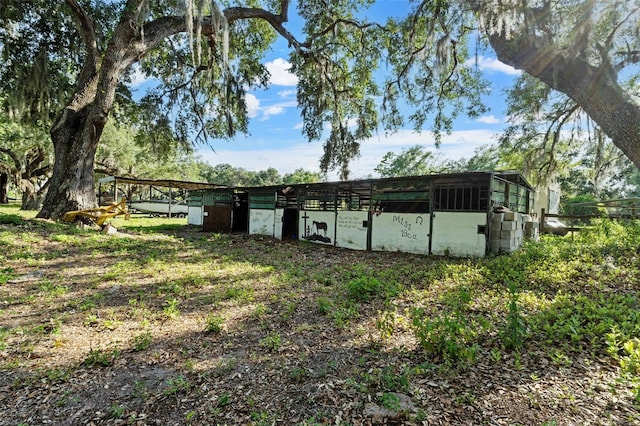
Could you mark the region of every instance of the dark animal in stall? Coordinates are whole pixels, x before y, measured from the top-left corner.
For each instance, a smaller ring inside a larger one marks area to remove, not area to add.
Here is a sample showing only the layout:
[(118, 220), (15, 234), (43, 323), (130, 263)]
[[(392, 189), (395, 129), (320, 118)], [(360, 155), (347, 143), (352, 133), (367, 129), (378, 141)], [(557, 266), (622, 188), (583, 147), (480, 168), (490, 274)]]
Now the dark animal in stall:
[(323, 231), (325, 236), (326, 236), (327, 232), (327, 224), (328, 223), (324, 222), (313, 221), (313, 226), (314, 226), (316, 230), (316, 234), (321, 230)]

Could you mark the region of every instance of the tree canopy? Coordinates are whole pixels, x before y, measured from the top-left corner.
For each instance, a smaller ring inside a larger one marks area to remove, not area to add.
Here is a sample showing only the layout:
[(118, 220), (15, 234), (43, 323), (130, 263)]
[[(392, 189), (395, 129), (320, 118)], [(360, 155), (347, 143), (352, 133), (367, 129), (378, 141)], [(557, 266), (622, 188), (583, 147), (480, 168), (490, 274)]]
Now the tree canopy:
[[(338, 169), (346, 179), (350, 160), (358, 155), (360, 143), (382, 128), (387, 132), (411, 124), (415, 129), (431, 128), (437, 136), (451, 130), (456, 116), (463, 113), (473, 117), (486, 111), (480, 97), (489, 89), (471, 60), (478, 45), (493, 49), (500, 60), (522, 70), (546, 85), (541, 90), (564, 92), (632, 162), (640, 166), (640, 105), (638, 87), (640, 1), (531, 1), (509, 0), (487, 1), (411, 1), (408, 15), (375, 22), (367, 17), (367, 10), (375, 1), (311, 0), (300, 3), (296, 14), (302, 21), (302, 34), (294, 34), (287, 29), (292, 6), (290, 0), (255, 0), (242, 5), (232, 1), (159, 0), (66, 0), (64, 7), (41, 0), (29, 1), (7, 0), (1, 9), (0, 46), (0, 86), (7, 95), (2, 107), (17, 119), (50, 121), (55, 157), (52, 180), (40, 217), (57, 217), (66, 210), (93, 206), (96, 201), (93, 185), (93, 162), (108, 117), (126, 117), (136, 110), (143, 119), (137, 125), (158, 133), (160, 142), (168, 129), (184, 143), (231, 136), (247, 130), (246, 90), (268, 85), (269, 75), (262, 61), (276, 37), (289, 42), (291, 70), (299, 79), (297, 98), (303, 121), (303, 135), (309, 140), (325, 140), (321, 170)], [(137, 69), (158, 80), (158, 85), (135, 106), (124, 84)]]
[(425, 149), (421, 145), (416, 145), (412, 147), (404, 150), (400, 153), (388, 152), (384, 155), (380, 163), (373, 169), (382, 177), (389, 177), (412, 176), (424, 175), (441, 171), (446, 165), (434, 153)]

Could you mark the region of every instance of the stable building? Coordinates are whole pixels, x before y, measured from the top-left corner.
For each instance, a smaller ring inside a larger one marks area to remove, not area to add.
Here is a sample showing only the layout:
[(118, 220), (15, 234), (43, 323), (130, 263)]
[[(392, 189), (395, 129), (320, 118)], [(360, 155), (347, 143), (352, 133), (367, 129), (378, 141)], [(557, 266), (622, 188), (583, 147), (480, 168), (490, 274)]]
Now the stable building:
[(521, 245), (527, 235), (526, 230), (536, 228), (533, 216), (529, 215), (532, 206), (533, 188), (518, 172), (468, 172), (460, 173), (320, 183), (255, 187), (218, 188), (195, 191), (188, 204), (195, 208), (201, 203), (203, 230), (215, 232), (243, 232), (269, 236), (279, 239), (299, 239), (314, 243), (358, 250), (389, 251), (465, 257), (481, 257), (491, 252), (512, 251)]

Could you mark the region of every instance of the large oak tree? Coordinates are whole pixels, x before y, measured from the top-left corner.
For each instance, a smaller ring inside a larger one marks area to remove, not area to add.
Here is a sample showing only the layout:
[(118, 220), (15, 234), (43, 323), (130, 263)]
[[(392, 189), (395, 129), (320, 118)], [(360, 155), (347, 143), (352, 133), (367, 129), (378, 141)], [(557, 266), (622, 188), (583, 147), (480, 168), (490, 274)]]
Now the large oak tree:
[(623, 89), (622, 79), (637, 79), (640, 47), (638, 1), (529, 1), (515, 0), (457, 1), (413, 1), (408, 16), (373, 23), (364, 18), (373, 1), (311, 0), (299, 3), (298, 16), (303, 20), (302, 33), (293, 35), (286, 27), (291, 7), (289, 0), (205, 1), (185, 0), (65, 0), (65, 8), (42, 1), (6, 0), (2, 11), (0, 83), (8, 94), (5, 108), (17, 116), (36, 116), (38, 111), (49, 111), (60, 105), (50, 131), (56, 154), (53, 175), (40, 217), (58, 217), (67, 210), (94, 206), (93, 159), (107, 118), (117, 112), (119, 86), (130, 76), (135, 64), (161, 83), (143, 102), (173, 119), (172, 128), (185, 139), (225, 138), (247, 128), (244, 94), (247, 89), (268, 84), (268, 74), (260, 60), (276, 37), (286, 38), (291, 50), (292, 71), (299, 77), (298, 102), (304, 123), (303, 134), (310, 140), (324, 139), (325, 154), (321, 161), (322, 170), (339, 168), (346, 178), (349, 160), (358, 155), (359, 143), (382, 126), (390, 131), (411, 121), (416, 129), (430, 124), (436, 135), (451, 130), (456, 114), (478, 115), (485, 110), (479, 98), (486, 88), (470, 58), (475, 42), (486, 42), (502, 61), (522, 70), (573, 99), (635, 164), (640, 166), (640, 104), (636, 93)]

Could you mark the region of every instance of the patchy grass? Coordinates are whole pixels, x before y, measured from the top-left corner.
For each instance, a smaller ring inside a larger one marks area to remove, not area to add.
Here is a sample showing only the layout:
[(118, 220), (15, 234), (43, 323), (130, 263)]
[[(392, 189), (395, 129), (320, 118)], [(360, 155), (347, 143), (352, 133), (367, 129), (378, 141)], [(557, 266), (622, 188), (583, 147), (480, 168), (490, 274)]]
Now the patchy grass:
[(256, 236), (207, 234), (186, 225), (186, 219), (117, 218), (113, 223), (120, 233), (109, 236), (68, 225), (39, 220), (13, 206), (0, 206), (0, 408), (7, 424), (63, 423), (128, 424), (364, 424), (377, 420), (389, 423), (437, 424), (445, 419), (450, 424), (632, 424), (640, 421), (640, 327), (639, 270), (640, 225), (602, 222), (574, 238), (547, 237), (510, 256), (455, 260), (405, 254), (359, 252)]

